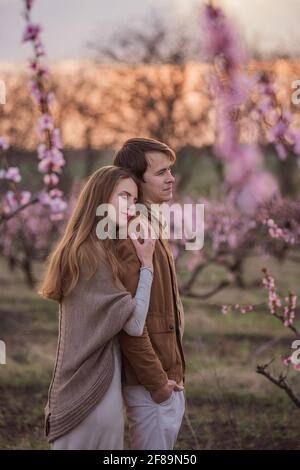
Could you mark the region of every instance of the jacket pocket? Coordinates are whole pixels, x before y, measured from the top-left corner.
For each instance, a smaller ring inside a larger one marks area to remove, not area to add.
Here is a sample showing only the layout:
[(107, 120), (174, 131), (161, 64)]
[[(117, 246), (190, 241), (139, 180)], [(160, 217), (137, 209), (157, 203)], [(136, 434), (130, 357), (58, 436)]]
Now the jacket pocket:
[(170, 370), (175, 363), (176, 359), (176, 340), (175, 325), (173, 320), (163, 315), (159, 315), (155, 313), (150, 313), (147, 317), (146, 323), (149, 336), (152, 345), (154, 350), (162, 364), (164, 370), (166, 371)]

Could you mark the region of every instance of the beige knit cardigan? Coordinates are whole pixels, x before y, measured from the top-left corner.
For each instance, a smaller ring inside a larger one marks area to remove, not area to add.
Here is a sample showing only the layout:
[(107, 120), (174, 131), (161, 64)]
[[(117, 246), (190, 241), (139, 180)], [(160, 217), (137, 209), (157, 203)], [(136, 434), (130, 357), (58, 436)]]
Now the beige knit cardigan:
[(103, 259), (95, 273), (90, 280), (82, 273), (78, 283), (71, 293), (66, 296), (59, 305), (59, 335), (53, 375), (48, 394), (48, 400), (45, 410), (45, 434), (50, 442), (65, 434), (81, 422), (101, 400), (112, 380), (114, 369), (113, 339), (122, 329), (124, 325), (134, 311), (137, 303), (119, 280), (114, 284), (111, 269)]

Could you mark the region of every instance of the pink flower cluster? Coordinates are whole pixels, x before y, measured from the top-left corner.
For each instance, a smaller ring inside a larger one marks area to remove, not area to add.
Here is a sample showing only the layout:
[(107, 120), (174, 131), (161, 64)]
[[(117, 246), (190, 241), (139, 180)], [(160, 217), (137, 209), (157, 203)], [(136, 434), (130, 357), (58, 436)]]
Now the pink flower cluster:
[(7, 150), (9, 147), (9, 145), (7, 141), (4, 137), (0, 137), (0, 150), (3, 151)]
[(44, 191), (39, 194), (39, 200), (42, 204), (51, 208), (51, 220), (60, 220), (64, 218), (64, 213), (67, 208), (67, 203), (62, 199), (63, 193), (59, 189), (55, 188), (48, 191), (50, 192)]
[(244, 54), (239, 45), (239, 40), (234, 28), (230, 28), (227, 20), (221, 9), (208, 4), (204, 8), (203, 14), (201, 18), (201, 25), (204, 33), (203, 38), (204, 43), (203, 44), (204, 49), (209, 56), (223, 56), (228, 68), (237, 65), (244, 60)]
[[(54, 230), (60, 229), (60, 224), (54, 224), (50, 217), (51, 208), (40, 204), (35, 204), (27, 207), (16, 217), (12, 218), (6, 222), (6, 228), (3, 234), (1, 234), (1, 252), (4, 256), (24, 259), (29, 254), (31, 260), (36, 259), (44, 259), (47, 255), (49, 251), (49, 238)], [(14, 201), (14, 194), (12, 204), (19, 202)]]
[(42, 30), (42, 29), (39, 25), (33, 24), (28, 24), (25, 31), (24, 30), (23, 38), (23, 42), (29, 41), (33, 41), (34, 39), (35, 43), (40, 40), (40, 34)]
[[(292, 128), (292, 114), (286, 109), (281, 107), (278, 102), (276, 95), (276, 87), (273, 79), (265, 73), (262, 73), (257, 79), (257, 87), (259, 95), (258, 102), (255, 109), (261, 117), (263, 122), (268, 128), (268, 138), (269, 142), (274, 144), (278, 155), (281, 160), (286, 160), (290, 148), (298, 157), (300, 156), (300, 132)], [(300, 167), (300, 158), (298, 159), (298, 163)]]
[(285, 366), (290, 366), (291, 364), (295, 371), (300, 371), (300, 364), (295, 364), (292, 359), (292, 356), (287, 356), (289, 357), (284, 358), (282, 361)]
[[(63, 199), (63, 193), (57, 187), (62, 168), (65, 163), (61, 150), (62, 148), (59, 129), (55, 128), (52, 118), (49, 112), (49, 107), (53, 101), (53, 92), (47, 92), (47, 83), (46, 83), (48, 72), (46, 65), (42, 63), (41, 58), (46, 55), (44, 49), (41, 39), (41, 33), (42, 29), (39, 25), (32, 23), (30, 14), (34, 0), (24, 0), (25, 6), (24, 16), (26, 23), (26, 27), (22, 37), (22, 42), (31, 42), (33, 46), (34, 56), (30, 61), (29, 67), (32, 75), (30, 83), (31, 94), (38, 104), (42, 114), (38, 122), (37, 132), (41, 142), (38, 148), (38, 156), (40, 161), (38, 167), (39, 171), (44, 174), (43, 180), (44, 184), (44, 188), (38, 197), (33, 197), (29, 191), (20, 191), (17, 184), (21, 182), (21, 177), (19, 168), (15, 166), (9, 166), (4, 155), (1, 159), (0, 179), (7, 181), (10, 189), (1, 197), (1, 213), (0, 222), (9, 221), (17, 214), (24, 210), (28, 213), (28, 207), (38, 202), (51, 209), (50, 219), (57, 220), (63, 218), (66, 207), (66, 203)], [(9, 147), (7, 141), (2, 137), (0, 137), (0, 151), (6, 151)], [(5, 236), (5, 229), (3, 233), (1, 237)]]
[(263, 224), (267, 226), (269, 235), (273, 238), (278, 239), (284, 241), (284, 242), (292, 245), (295, 244), (295, 237), (291, 231), (286, 229), (283, 229), (278, 226), (273, 219), (269, 218), (263, 221)]
[(48, 70), (45, 64), (42, 63), (41, 59), (45, 54), (44, 48), (41, 39), (41, 34), (42, 28), (38, 25), (32, 23), (30, 15), (33, 1), (25, 1), (25, 11), (24, 16), (27, 23), (23, 36), (23, 41), (28, 41), (32, 43), (34, 52), (34, 56), (29, 65), (32, 76), (29, 84), (32, 97), (40, 107), (42, 114), (38, 121), (37, 130), (38, 137), (42, 140), (38, 147), (38, 157), (40, 161), (38, 165), (39, 171), (44, 174), (43, 179), (46, 191), (48, 194), (46, 198), (44, 190), (38, 199), (44, 204), (49, 205), (53, 211), (53, 218), (57, 219), (59, 211), (65, 210), (66, 204), (63, 200), (63, 193), (56, 188), (59, 183), (59, 177), (65, 162), (62, 151), (62, 146), (59, 129), (55, 127), (49, 108), (53, 102), (54, 98), (53, 92), (47, 90), (46, 82), (48, 75)]
[(282, 302), (277, 292), (274, 279), (268, 272), (266, 268), (262, 269), (264, 276), (263, 281), (263, 285), (268, 291), (268, 307), (271, 314), (276, 316), (283, 324), (286, 328), (292, 326), (295, 319), (295, 315), (297, 296), (290, 291), (289, 294), (285, 299), (286, 305), (283, 306)]
[(239, 304), (232, 305), (234, 306), (224, 304), (222, 307), (222, 314), (226, 315), (229, 312), (234, 310), (240, 312), (241, 314), (245, 314), (251, 311), (253, 311), (253, 306), (251, 305), (245, 305), (243, 306)]
[(276, 255), (284, 254), (289, 247), (298, 248), (300, 245), (300, 197), (294, 197), (293, 199), (286, 197), (284, 198), (278, 195), (279, 196), (273, 198), (269, 203), (260, 208), (257, 218), (261, 227), (261, 240), (266, 252), (275, 254)]
[(241, 213), (230, 200), (228, 200), (223, 202), (211, 200), (205, 200), (205, 236), (207, 240), (211, 241), (212, 247), (214, 251), (234, 251), (250, 243), (249, 239), (252, 237), (252, 233), (255, 229), (257, 224), (255, 218), (249, 215)]
[(253, 143), (242, 143), (237, 118), (241, 108), (246, 106), (250, 100), (250, 96), (256, 81), (244, 72), (246, 56), (241, 46), (241, 42), (234, 29), (221, 10), (210, 5), (205, 5), (202, 21), (204, 36), (204, 51), (214, 61), (214, 72), (211, 78), (212, 91), (216, 106), (216, 154), (225, 162), (225, 187), (231, 196), (243, 210), (249, 210), (254, 211), (261, 199), (268, 196), (265, 190), (259, 197), (252, 190), (256, 180), (260, 178), (263, 157), (259, 147)]
[(286, 306), (284, 306), (283, 316), (284, 318), (284, 326), (288, 327), (288, 326), (292, 325), (295, 319), (295, 314), (296, 306), (297, 296), (293, 294), (292, 295), (291, 291), (287, 297), (285, 297)]
[(5, 193), (6, 194), (2, 197), (1, 204), (1, 208), (4, 214), (9, 214), (14, 211), (20, 206), (25, 206), (30, 201), (31, 197), (32, 196), (30, 191), (21, 191), (17, 193), (14, 191), (10, 190)]
[(13, 182), (18, 183), (21, 181), (21, 177), (20, 172), (18, 167), (10, 167), (6, 170), (2, 169), (0, 171), (0, 179), (5, 179), (9, 181), (15, 181)]
[[(11, 187), (1, 198), (0, 204), (1, 208), (3, 214), (8, 214), (15, 210), (19, 205), (27, 204), (31, 197), (31, 193), (28, 191), (17, 191), (17, 183), (20, 183), (21, 179), (21, 175), (18, 167), (9, 167), (7, 163), (5, 159), (5, 168), (0, 168), (0, 180), (6, 180)], [(6, 151), (9, 147), (8, 143), (4, 137), (0, 137), (0, 151)]]
[(33, 4), (33, 0), (31, 1), (25, 0), (25, 6), (24, 17), (27, 23), (22, 38), (22, 42), (26, 42), (31, 41), (33, 44), (35, 52), (35, 56), (38, 57), (45, 55), (44, 47), (42, 43), (41, 38), (42, 27), (38, 24), (32, 23), (30, 16)]

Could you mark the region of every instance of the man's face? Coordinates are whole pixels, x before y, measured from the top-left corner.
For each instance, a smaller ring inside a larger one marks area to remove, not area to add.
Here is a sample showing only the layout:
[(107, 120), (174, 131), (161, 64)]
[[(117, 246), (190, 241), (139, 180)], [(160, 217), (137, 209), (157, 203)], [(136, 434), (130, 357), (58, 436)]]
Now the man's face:
[(172, 164), (168, 156), (161, 152), (152, 151), (146, 153), (146, 156), (148, 164), (146, 172), (144, 174), (144, 182), (142, 182), (143, 195), (145, 202), (158, 204), (170, 201), (173, 196), (173, 184), (175, 180), (171, 173), (171, 168)]

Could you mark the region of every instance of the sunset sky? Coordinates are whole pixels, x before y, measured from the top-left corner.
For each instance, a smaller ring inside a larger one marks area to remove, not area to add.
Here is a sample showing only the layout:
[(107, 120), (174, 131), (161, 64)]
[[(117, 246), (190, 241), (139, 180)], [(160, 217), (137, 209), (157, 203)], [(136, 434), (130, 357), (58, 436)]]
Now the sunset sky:
[[(50, 60), (88, 58), (90, 53), (85, 45), (87, 41), (95, 39), (100, 32), (104, 35), (119, 28), (138, 17), (145, 17), (152, 7), (163, 15), (167, 14), (176, 19), (187, 19), (187, 24), (189, 28), (195, 27), (195, 35), (199, 32), (195, 23), (199, 6), (203, 1), (199, 0), (112, 0), (108, 2), (104, 0), (36, 0), (33, 9), (33, 22), (41, 22), (44, 27), (43, 37)], [(229, 14), (233, 17), (243, 33), (249, 45), (254, 44), (260, 51), (273, 52), (280, 49), (292, 53), (300, 52), (300, 0), (216, 0), (215, 3), (225, 7)], [(30, 54), (29, 46), (20, 44), (24, 23), (21, 13), (23, 6), (23, 0), (0, 0), (0, 61), (24, 61)]]

